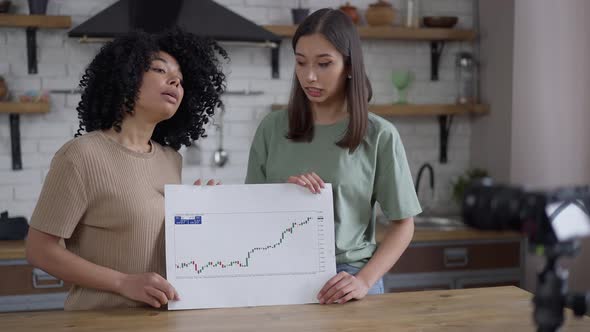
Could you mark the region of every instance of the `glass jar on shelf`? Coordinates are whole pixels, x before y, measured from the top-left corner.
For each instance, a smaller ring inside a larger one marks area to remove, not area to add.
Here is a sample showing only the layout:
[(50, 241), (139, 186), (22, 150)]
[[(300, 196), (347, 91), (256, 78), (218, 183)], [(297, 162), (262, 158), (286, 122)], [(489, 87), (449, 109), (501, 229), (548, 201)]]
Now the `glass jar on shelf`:
[(404, 27), (416, 28), (420, 28), (420, 9), (419, 11), (420, 1), (418, 0), (406, 0), (406, 4), (404, 22)]
[(477, 85), (478, 75), (477, 64), (472, 54), (468, 52), (460, 52), (456, 54), (455, 69), (455, 76), (457, 91), (456, 104), (473, 104), (477, 103)]

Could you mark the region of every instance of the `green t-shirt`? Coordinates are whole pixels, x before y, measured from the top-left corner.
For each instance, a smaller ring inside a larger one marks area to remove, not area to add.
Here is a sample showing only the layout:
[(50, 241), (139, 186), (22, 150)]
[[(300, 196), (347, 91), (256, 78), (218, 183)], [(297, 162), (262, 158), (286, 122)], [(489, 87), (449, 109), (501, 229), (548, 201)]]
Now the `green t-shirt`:
[(348, 118), (332, 125), (315, 125), (313, 141), (309, 142), (293, 142), (285, 137), (288, 131), (288, 116), (286, 111), (277, 111), (271, 113), (264, 118), (258, 128), (251, 147), (246, 182), (247, 184), (270, 183), (283, 183), (291, 176), (314, 171), (324, 182), (332, 184), (334, 203), (336, 258), (337, 264), (346, 263), (361, 268), (376, 251), (374, 205), (377, 200), (388, 220), (398, 220), (417, 215), (422, 211), (415, 192), (404, 149), (398, 132), (391, 123), (373, 114), (369, 114), (366, 138), (351, 155), (348, 149), (338, 147), (335, 143), (341, 139), (347, 130)]

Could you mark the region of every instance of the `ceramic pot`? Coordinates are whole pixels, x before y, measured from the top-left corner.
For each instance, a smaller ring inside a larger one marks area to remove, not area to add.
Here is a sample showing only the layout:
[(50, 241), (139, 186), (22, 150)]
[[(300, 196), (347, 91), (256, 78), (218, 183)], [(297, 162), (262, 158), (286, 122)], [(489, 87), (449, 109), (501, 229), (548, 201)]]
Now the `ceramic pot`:
[(367, 9), (365, 14), (368, 25), (373, 26), (389, 26), (393, 25), (395, 18), (396, 11), (391, 4), (384, 0), (380, 0), (377, 2), (369, 5), (369, 8)]
[(348, 1), (347, 3), (339, 8), (342, 12), (343, 12), (351, 19), (354, 24), (358, 24), (360, 18), (356, 7), (351, 5)]

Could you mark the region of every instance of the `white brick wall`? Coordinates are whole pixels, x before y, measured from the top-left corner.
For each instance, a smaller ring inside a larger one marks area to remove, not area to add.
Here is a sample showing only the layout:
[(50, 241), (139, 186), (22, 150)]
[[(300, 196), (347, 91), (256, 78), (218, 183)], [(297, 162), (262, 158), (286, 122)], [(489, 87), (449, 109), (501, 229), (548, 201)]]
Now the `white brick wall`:
[[(224, 142), (230, 158), (226, 167), (219, 169), (212, 167), (212, 156), (218, 145), (218, 132), (211, 125), (208, 130), (209, 137), (199, 142), (201, 166), (184, 165), (182, 182), (191, 183), (199, 177), (220, 179), (224, 183), (242, 183), (245, 174), (250, 141), (259, 122), (270, 110), (270, 103), (287, 103), (291, 86), (294, 61), (289, 40), (285, 40), (280, 51), (280, 79), (271, 81), (270, 52), (266, 49), (241, 47), (225, 44), (232, 61), (226, 67), (229, 90), (260, 90), (265, 94), (257, 96), (224, 96), (227, 107), (224, 130)], [(21, 133), (24, 170), (11, 171), (10, 146), (8, 116), (0, 116), (0, 209), (30, 217), (53, 155), (58, 148), (72, 137), (78, 126), (75, 109), (79, 100), (79, 94), (52, 94), (51, 112), (45, 115), (21, 115)], [(67, 32), (62, 30), (39, 30), (37, 37), (38, 43), (39, 75), (29, 75), (27, 71), (25, 34), (23, 29), (0, 29), (0, 74), (5, 76), (13, 92), (18, 94), (27, 90), (50, 89), (75, 89), (83, 70), (101, 45), (97, 44), (81, 44), (67, 37)], [(374, 103), (390, 103), (397, 98), (390, 79), (392, 69), (411, 69), (415, 75), (415, 81), (409, 91), (409, 101), (420, 103), (444, 103), (452, 101), (455, 92), (454, 81), (453, 54), (461, 50), (469, 50), (471, 46), (465, 43), (447, 43), (441, 63), (440, 82), (430, 82), (429, 45), (425, 42), (363, 41), (363, 49), (368, 72), (374, 88)], [(449, 163), (445, 165), (438, 164), (438, 123), (436, 117), (396, 117), (390, 119), (400, 131), (414, 176), (422, 163), (429, 162), (434, 165), (436, 176), (436, 206), (441, 211), (449, 206), (451, 180), (469, 166), (470, 122), (465, 118), (456, 118), (450, 135)], [(259, 24), (291, 24), (290, 8), (296, 7), (297, 0), (217, 0), (223, 5)], [(48, 14), (71, 15), (75, 26), (115, 2), (115, 0), (50, 0)], [(472, 0), (422, 0), (422, 15), (441, 14), (460, 16), (460, 27), (472, 27)], [(303, 0), (301, 4), (314, 10), (324, 7), (338, 7), (345, 1), (338, 0)], [(351, 1), (362, 13), (373, 0)], [(16, 0), (17, 12), (26, 14), (28, 9), (26, 0)], [(403, 12), (403, 0), (392, 0), (393, 5), (399, 9), (398, 22)], [(423, 179), (422, 196), (428, 197), (427, 180)]]

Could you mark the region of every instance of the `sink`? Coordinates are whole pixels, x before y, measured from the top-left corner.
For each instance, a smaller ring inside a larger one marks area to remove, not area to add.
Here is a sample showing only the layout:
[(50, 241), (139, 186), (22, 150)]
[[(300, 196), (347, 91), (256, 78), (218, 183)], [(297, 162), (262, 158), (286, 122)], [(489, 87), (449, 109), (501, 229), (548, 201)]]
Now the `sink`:
[(415, 229), (426, 229), (449, 230), (466, 228), (466, 226), (461, 220), (460, 216), (451, 217), (425, 216), (415, 216), (414, 219)]

